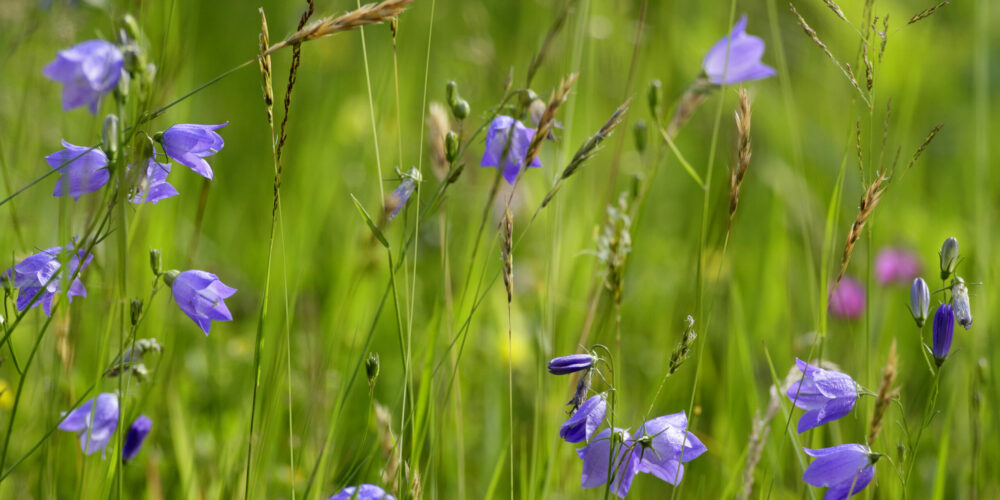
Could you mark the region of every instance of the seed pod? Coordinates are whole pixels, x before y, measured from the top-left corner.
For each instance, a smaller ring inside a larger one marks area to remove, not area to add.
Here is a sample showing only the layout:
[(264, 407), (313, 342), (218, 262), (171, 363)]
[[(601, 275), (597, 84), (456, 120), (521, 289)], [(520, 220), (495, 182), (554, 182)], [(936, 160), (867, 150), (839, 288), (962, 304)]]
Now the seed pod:
[(453, 162), (458, 158), (459, 145), (458, 136), (454, 131), (450, 131), (445, 135), (446, 158), (449, 163)]
[(132, 326), (136, 326), (142, 313), (143, 305), (143, 300), (135, 299), (130, 302), (130, 318)]
[(454, 116), (459, 120), (463, 120), (469, 115), (470, 111), (470, 107), (467, 101), (463, 99), (459, 98), (452, 106), (452, 111)]

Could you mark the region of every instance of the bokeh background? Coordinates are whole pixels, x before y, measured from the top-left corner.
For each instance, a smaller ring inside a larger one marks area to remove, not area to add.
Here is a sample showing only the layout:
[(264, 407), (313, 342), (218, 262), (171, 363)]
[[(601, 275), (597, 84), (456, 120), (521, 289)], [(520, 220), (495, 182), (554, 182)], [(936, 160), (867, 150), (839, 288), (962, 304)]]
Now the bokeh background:
[[(52, 431), (60, 417), (96, 381), (99, 393), (117, 389), (118, 381), (99, 377), (119, 345), (101, 346), (119, 301), (150, 294), (149, 248), (161, 249), (165, 268), (209, 270), (240, 291), (228, 303), (235, 321), (215, 324), (206, 338), (162, 289), (151, 303), (138, 337), (159, 339), (165, 351), (147, 363), (152, 377), (127, 389), (126, 421), (143, 412), (155, 422), (143, 452), (123, 470), (126, 498), (286, 498), (332, 494), (345, 485), (381, 481), (387, 440), (399, 437), (405, 383), (400, 335), (409, 340), (411, 357), (404, 458), (427, 498), (602, 498), (602, 489), (582, 491), (576, 447), (558, 439), (573, 381), (546, 373), (547, 359), (601, 342), (614, 350), (618, 422), (635, 429), (652, 403), (654, 416), (685, 410), (709, 452), (689, 464), (679, 489), (644, 474), (633, 483), (632, 498), (732, 498), (741, 491), (754, 412), (768, 406), (768, 388), (825, 335), (822, 356), (876, 392), (891, 342), (898, 342), (898, 399), (872, 449), (887, 454), (864, 498), (900, 498), (900, 453), (920, 421), (932, 379), (920, 352), (920, 337), (907, 308), (909, 287), (868, 280), (876, 252), (889, 245), (915, 251), (931, 288), (938, 288), (937, 250), (948, 235), (959, 238), (963, 260), (958, 270), (972, 285), (973, 329), (956, 331), (952, 357), (944, 366), (936, 415), (924, 434), (907, 491), (913, 498), (991, 498), (1000, 494), (1000, 454), (992, 444), (999, 423), (995, 328), (997, 177), (993, 170), (1000, 112), (998, 6), (988, 0), (953, 3), (911, 26), (905, 20), (934, 3), (876, 0), (875, 14), (890, 17), (887, 48), (876, 73), (872, 113), (836, 67), (804, 33), (783, 1), (649, 2), (636, 40), (643, 2), (573, 0), (531, 87), (543, 100), (570, 71), (580, 76), (558, 118), (563, 126), (541, 152), (542, 167), (525, 175), (513, 200), (515, 290), (509, 318), (503, 283), (494, 279), (501, 265), (497, 227), (503, 202), (490, 209), (481, 244), (470, 258), (496, 171), (478, 167), (484, 144), (477, 137), (462, 158), (466, 168), (439, 208), (424, 220), (397, 276), (398, 311), (391, 296), (371, 329), (388, 281), (387, 258), (356, 210), (350, 194), (377, 215), (381, 196), (399, 183), (392, 167), (420, 166), (425, 176), (418, 197), (385, 231), (395, 258), (438, 183), (431, 167), (425, 124), (427, 103), (444, 101), (444, 83), (453, 79), (473, 111), (461, 126), (467, 135), (487, 119), (512, 68), (514, 89), (522, 86), (532, 58), (564, 7), (563, 0), (484, 1), (418, 0), (400, 17), (395, 47), (387, 25), (346, 33), (304, 44), (291, 106), (282, 180), (282, 223), (278, 225), (261, 348), (261, 373), (253, 436), (249, 430), (258, 314), (263, 297), (271, 219), (273, 166), (259, 72), (251, 64), (178, 104), (144, 127), (151, 133), (177, 123), (222, 123), (226, 147), (210, 160), (216, 173), (211, 183), (177, 166), (170, 178), (182, 195), (127, 214), (134, 229), (127, 251), (128, 281), (125, 296), (115, 290), (116, 247), (99, 247), (84, 277), (89, 296), (59, 311), (27, 376), (13, 428), (7, 427), (19, 375), (8, 361), (0, 364), (0, 427), (11, 437), (6, 464), (26, 456), (0, 483), (0, 498), (98, 498), (116, 495), (113, 457), (83, 456), (72, 434)], [(40, 73), (58, 50), (90, 38), (114, 39), (122, 15), (132, 13), (145, 33), (144, 47), (158, 68), (153, 105), (164, 104), (256, 55), (262, 5), (274, 42), (293, 32), (305, 2), (98, 1), (84, 2), (7, 0), (0, 4), (0, 162), (5, 197), (49, 170), (43, 160), (61, 141), (90, 145), (100, 139), (103, 114), (60, 110), (60, 87)], [(697, 76), (706, 50), (727, 32), (733, 14), (749, 16), (748, 32), (766, 40), (765, 60), (779, 76), (745, 84), (753, 100), (753, 158), (725, 252), (730, 167), (733, 163), (735, 86), (712, 92), (675, 141), (686, 159), (704, 177), (718, 124), (705, 247), (705, 302), (699, 315), (697, 277), (703, 194), (653, 132), (646, 90), (653, 79), (661, 80), (666, 111)], [(798, 437), (787, 424), (788, 400), (773, 420), (754, 482), (754, 497), (813, 498), (823, 493), (802, 483), (803, 457), (797, 447), (863, 442), (874, 403), (864, 396), (850, 416)], [(0, 206), (0, 252), (11, 261), (67, 241), (99, 210), (102, 197), (52, 198), (53, 176)], [(826, 319), (821, 303), (864, 191), (856, 150), (859, 135), (869, 179), (881, 150), (886, 104), (891, 100), (885, 165), (900, 146), (902, 163), (855, 250), (847, 275), (868, 283), (867, 315), (859, 320)], [(609, 203), (631, 190), (637, 176), (651, 180), (649, 195), (632, 226), (622, 305), (620, 349), (615, 344), (615, 309), (600, 285), (603, 268), (592, 252)], [(839, 59), (855, 66), (864, 1), (839, 2), (851, 24), (839, 19), (819, 0), (798, 0), (795, 6)], [(634, 99), (625, 121), (529, 226), (528, 220), (569, 158), (627, 96)], [(653, 398), (689, 313), (699, 318), (693, 355)], [(10, 338), (18, 358), (26, 357), (46, 317), (36, 309)], [(275, 92), (282, 100), (290, 57), (288, 49), (274, 55)], [(508, 360), (513, 368), (514, 458), (508, 456)], [(359, 361), (377, 351), (382, 369), (371, 392)], [(933, 125), (945, 125), (912, 169), (902, 168)], [(316, 17), (352, 10), (354, 1), (317, 1)], [(650, 125), (647, 148), (638, 151), (632, 126), (640, 118)], [(372, 402), (385, 406), (392, 434), (378, 422)], [(245, 492), (248, 444), (252, 442), (250, 490)], [(484, 296), (462, 337), (473, 298)], [(321, 476), (313, 476), (321, 451), (327, 453)]]

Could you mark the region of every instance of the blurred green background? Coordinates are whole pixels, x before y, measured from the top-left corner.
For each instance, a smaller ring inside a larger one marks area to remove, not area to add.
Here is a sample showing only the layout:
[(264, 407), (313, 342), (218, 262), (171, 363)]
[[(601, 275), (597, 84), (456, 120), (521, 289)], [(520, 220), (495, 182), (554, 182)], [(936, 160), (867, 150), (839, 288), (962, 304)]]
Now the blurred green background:
[[(250, 498), (302, 497), (334, 423), (323, 471), (309, 492), (327, 497), (347, 485), (381, 481), (388, 431), (377, 423), (372, 400), (386, 407), (394, 437), (400, 434), (404, 380), (397, 316), (412, 345), (410, 388), (404, 458), (427, 498), (602, 498), (603, 490), (579, 490), (580, 459), (558, 435), (573, 382), (546, 373), (548, 358), (579, 351), (592, 297), (600, 293), (585, 346), (600, 342), (614, 349), (618, 425), (636, 429), (652, 402), (654, 416), (692, 409), (690, 428), (710, 450), (689, 465), (678, 490), (648, 474), (635, 478), (632, 498), (734, 497), (741, 491), (753, 414), (767, 407), (773, 370), (782, 379), (797, 357), (807, 358), (823, 322), (821, 277), (834, 273), (864, 189), (854, 148), (860, 134), (868, 179), (881, 148), (886, 102), (892, 98), (885, 163), (900, 146), (902, 163), (856, 248), (847, 274), (864, 282), (878, 249), (892, 244), (916, 251), (931, 289), (938, 288), (937, 251), (946, 236), (958, 237), (964, 259), (958, 272), (972, 283), (974, 327), (955, 332), (954, 355), (944, 366), (937, 414), (925, 432), (907, 492), (914, 498), (987, 498), (1000, 495), (1000, 453), (991, 443), (999, 425), (995, 329), (997, 177), (992, 171), (1000, 110), (998, 5), (988, 0), (952, 3), (912, 26), (903, 23), (932, 2), (874, 1), (875, 14), (890, 17), (887, 49), (875, 75), (873, 113), (780, 1), (649, 2), (637, 47), (636, 28), (643, 2), (574, 0), (531, 86), (544, 100), (570, 71), (580, 78), (558, 116), (563, 128), (541, 149), (542, 168), (527, 172), (513, 197), (515, 290), (510, 315), (512, 349), (508, 350), (506, 294), (498, 281), (500, 203), (490, 212), (475, 261), (469, 262), (495, 170), (478, 168), (483, 138), (477, 136), (462, 159), (466, 168), (441, 205), (422, 224), (397, 276), (399, 311), (389, 296), (366, 351), (365, 342), (388, 281), (387, 258), (358, 214), (350, 195), (378, 215), (381, 195), (398, 185), (393, 167), (421, 166), (425, 179), (412, 205), (385, 230), (395, 258), (437, 185), (425, 140), (425, 101), (444, 101), (444, 83), (453, 79), (473, 111), (461, 126), (466, 136), (488, 118), (511, 67), (515, 89), (564, 4), (562, 0), (479, 1), (417, 0), (399, 19), (396, 54), (388, 25), (366, 28), (367, 69), (358, 31), (304, 43), (291, 106), (281, 188), (283, 222), (278, 228), (261, 348), (261, 374), (251, 460)], [(19, 375), (7, 361), (1, 365), (0, 423), (11, 436), (7, 465), (31, 452), (0, 484), (3, 498), (97, 498), (115, 495), (113, 457), (82, 456), (76, 438), (62, 431), (42, 439), (96, 379), (99, 393), (116, 390), (119, 382), (98, 377), (119, 347), (101, 345), (119, 301), (149, 295), (148, 249), (161, 249), (165, 268), (209, 270), (240, 291), (227, 302), (235, 317), (204, 336), (161, 289), (138, 334), (164, 344), (148, 382), (128, 386), (125, 422), (144, 412), (155, 422), (143, 452), (123, 470), (126, 498), (237, 498), (245, 495), (257, 314), (263, 298), (272, 202), (273, 166), (259, 74), (254, 63), (192, 96), (144, 127), (150, 134), (176, 123), (222, 123), (226, 147), (210, 160), (216, 174), (211, 183), (176, 165), (170, 179), (181, 195), (127, 214), (136, 229), (127, 253), (128, 284), (124, 297), (114, 290), (117, 254), (110, 238), (83, 276), (89, 295), (58, 312), (26, 380), (13, 430), (7, 427)], [(60, 87), (40, 73), (59, 49), (96, 37), (113, 40), (125, 12), (138, 18), (150, 59), (159, 65), (152, 104), (160, 106), (256, 55), (262, 5), (275, 42), (292, 33), (305, 6), (298, 2), (97, 1), (89, 2), (7, 0), (0, 4), (0, 149), (4, 197), (49, 170), (42, 159), (66, 141), (89, 145), (99, 141), (103, 114), (61, 110)], [(749, 16), (748, 32), (766, 40), (765, 62), (780, 71), (777, 77), (745, 84), (753, 99), (753, 156), (725, 253), (730, 167), (733, 163), (735, 86), (712, 93), (675, 140), (687, 161), (704, 177), (717, 115), (721, 113), (707, 223), (705, 304), (692, 357), (652, 400), (688, 314), (697, 315), (697, 275), (703, 193), (651, 131), (646, 152), (638, 152), (631, 128), (637, 119), (652, 123), (645, 95), (650, 80), (661, 79), (666, 110), (698, 75), (705, 51), (728, 31), (732, 11)], [(891, 342), (898, 341), (899, 405), (893, 405), (873, 449), (886, 455), (865, 498), (900, 498), (899, 447), (919, 423), (931, 382), (909, 311), (907, 286), (881, 286), (871, 280), (867, 321), (829, 320), (822, 355), (875, 392)], [(9, 261), (70, 240), (100, 208), (101, 195), (53, 199), (52, 176), (0, 207), (0, 248)], [(804, 498), (823, 494), (803, 484), (800, 447), (863, 442), (874, 403), (864, 396), (850, 416), (798, 437), (786, 423), (788, 401), (772, 422), (754, 484), (754, 497)], [(621, 314), (621, 349), (615, 348), (615, 314), (592, 250), (608, 204), (632, 187), (636, 174), (652, 180), (649, 196), (632, 228)], [(839, 2), (852, 25), (839, 20), (820, 0), (799, 0), (796, 7), (840, 61), (855, 63), (864, 1)], [(578, 146), (630, 95), (634, 101), (625, 121), (529, 226), (537, 206)], [(46, 316), (35, 309), (10, 338), (19, 359), (27, 356)], [(514, 492), (508, 491), (507, 360), (513, 366)], [(278, 117), (291, 52), (273, 56)], [(379, 352), (381, 371), (370, 397), (360, 358)], [(945, 126), (912, 169), (902, 168), (930, 129), (940, 122)], [(826, 216), (842, 165), (845, 177), (830, 236), (825, 235)], [(356, 8), (351, 1), (318, 1), (315, 18)], [(452, 345), (478, 292), (485, 294), (462, 340)], [(412, 445), (414, 426), (427, 432), (418, 450)], [(377, 139), (373, 135), (368, 93), (370, 83)]]

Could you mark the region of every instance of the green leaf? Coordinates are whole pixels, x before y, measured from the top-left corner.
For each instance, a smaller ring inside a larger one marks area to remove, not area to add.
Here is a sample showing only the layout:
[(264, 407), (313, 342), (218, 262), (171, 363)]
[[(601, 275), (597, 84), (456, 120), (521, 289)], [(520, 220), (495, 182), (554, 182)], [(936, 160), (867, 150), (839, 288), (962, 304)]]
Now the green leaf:
[(391, 247), (381, 231), (356, 197), (351, 193), (351, 197), (357, 209), (371, 230), (373, 234), (386, 249)]

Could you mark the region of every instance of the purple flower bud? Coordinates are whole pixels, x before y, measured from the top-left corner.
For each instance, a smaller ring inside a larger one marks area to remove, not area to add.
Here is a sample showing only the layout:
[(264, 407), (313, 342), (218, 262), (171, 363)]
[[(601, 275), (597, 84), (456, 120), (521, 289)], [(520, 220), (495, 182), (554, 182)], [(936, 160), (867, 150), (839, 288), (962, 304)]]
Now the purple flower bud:
[(933, 328), (933, 355), (938, 366), (940, 366), (946, 359), (950, 350), (953, 336), (955, 320), (952, 308), (949, 304), (941, 304), (937, 310), (934, 317)]
[(877, 282), (882, 285), (893, 283), (900, 284), (908, 283), (918, 275), (920, 267), (917, 257), (911, 252), (907, 250), (899, 248), (883, 248), (875, 258), (874, 271)]
[(918, 327), (922, 327), (927, 319), (930, 300), (930, 296), (929, 287), (923, 279), (918, 277), (913, 280), (910, 292), (910, 309)]
[(227, 122), (217, 125), (181, 124), (174, 125), (163, 132), (159, 139), (167, 155), (175, 161), (190, 168), (197, 173), (208, 179), (212, 179), (213, 171), (204, 157), (213, 155), (221, 150), (225, 146), (222, 137), (214, 131), (229, 124)]
[(55, 186), (53, 196), (58, 197), (70, 196), (76, 201), (82, 195), (96, 191), (109, 182), (110, 175), (107, 168), (108, 158), (101, 149), (77, 146), (62, 140), (63, 149), (49, 155), (45, 159), (51, 168), (57, 170), (61, 175)]
[(863, 315), (865, 307), (865, 291), (859, 282), (852, 278), (845, 276), (836, 287), (832, 289), (829, 300), (829, 310), (835, 316), (846, 319), (857, 319)]
[(119, 410), (118, 397), (110, 393), (102, 393), (95, 398), (85, 403), (67, 415), (63, 412), (64, 418), (57, 427), (61, 430), (78, 433), (82, 451), (88, 455), (101, 450), (104, 457), (104, 452), (117, 426)]
[[(78, 274), (66, 291), (67, 298), (71, 301), (74, 296), (86, 297), (86, 290), (78, 275), (88, 266), (93, 257), (92, 253), (87, 255), (84, 250), (75, 248), (75, 244), (72, 243), (63, 247), (53, 247), (28, 257), (3, 273), (4, 280), (19, 290), (16, 306), (19, 312), (41, 304), (46, 315), (50, 315), (54, 296), (61, 291), (62, 279)], [(60, 257), (68, 263), (67, 269), (63, 272)]]
[(160, 163), (151, 158), (149, 158), (145, 172), (140, 177), (139, 183), (130, 201), (135, 204), (138, 204), (146, 202), (154, 204), (161, 200), (175, 196), (179, 194), (173, 186), (167, 182), (167, 177), (170, 173), (171, 167), (169, 163)]
[(870, 449), (860, 444), (845, 444), (828, 448), (818, 449), (804, 448), (805, 453), (816, 458), (807, 468), (803, 476), (803, 481), (815, 487), (829, 487), (824, 499), (846, 499), (860, 492), (870, 483), (874, 476), (874, 464), (881, 455), (872, 453)]
[(821, 369), (796, 358), (796, 363), (799, 369), (803, 374), (803, 378), (794, 382), (788, 387), (786, 394), (795, 406), (806, 411), (799, 420), (797, 429), (799, 433), (843, 417), (853, 409), (858, 396), (856, 384), (850, 376), (836, 371)]
[(327, 500), (395, 500), (395, 497), (385, 492), (384, 488), (371, 484), (362, 484), (358, 487), (351, 486), (345, 488)]
[[(497, 167), (502, 173), (505, 180), (512, 185), (523, 168), (523, 164), (535, 130), (527, 127), (510, 116), (496, 116), (487, 130), (485, 150), (481, 162), (481, 167)], [(536, 157), (527, 167), (538, 167), (542, 166), (540, 159)]]
[[(732, 84), (774, 76), (777, 72), (772, 68), (760, 62), (765, 46), (764, 40), (745, 33), (747, 18), (744, 14), (740, 19), (729, 34), (714, 44), (705, 57), (702, 64), (705, 73), (711, 83), (716, 85), (727, 84)], [(729, 54), (727, 59), (726, 53), (727, 43), (729, 48)]]
[(146, 415), (140, 415), (132, 424), (125, 438), (122, 451), (122, 460), (126, 462), (131, 460), (139, 451), (144, 441), (152, 426), (152, 421)]
[(197, 270), (189, 270), (184, 272), (168, 271), (164, 274), (164, 280), (172, 289), (173, 296), (180, 309), (189, 317), (208, 335), (210, 330), (212, 320), (219, 321), (232, 321), (232, 316), (223, 300), (232, 296), (237, 290), (222, 283), (216, 275), (208, 272)]
[(552, 374), (559, 375), (567, 374), (583, 370), (588, 369), (596, 362), (597, 357), (590, 354), (575, 354), (573, 355), (563, 356), (551, 359), (548, 365), (548, 369)]
[(64, 85), (62, 95), (63, 110), (66, 111), (87, 104), (92, 115), (96, 113), (103, 96), (115, 88), (121, 76), (123, 57), (119, 49), (112, 43), (97, 39), (82, 42), (58, 53), (56, 59), (49, 63), (42, 71), (45, 76)]
[[(613, 476), (611, 491), (620, 498), (625, 498), (634, 478), (638, 472), (640, 451), (637, 444), (631, 441), (628, 431), (618, 428), (614, 428), (615, 436), (612, 436), (611, 429), (606, 428), (592, 439), (588, 445), (583, 448), (577, 450), (577, 454), (583, 461), (581, 480), (581, 487), (586, 489), (600, 486), (606, 483), (609, 476)], [(609, 460), (612, 456), (611, 449), (614, 440), (614, 461)], [(631, 449), (626, 444), (632, 445)]]
[(604, 394), (598, 394), (586, 400), (566, 422), (562, 426), (560, 430), (560, 437), (570, 443), (577, 443), (585, 440), (589, 441), (592, 436), (603, 421), (606, 411), (607, 404)]

